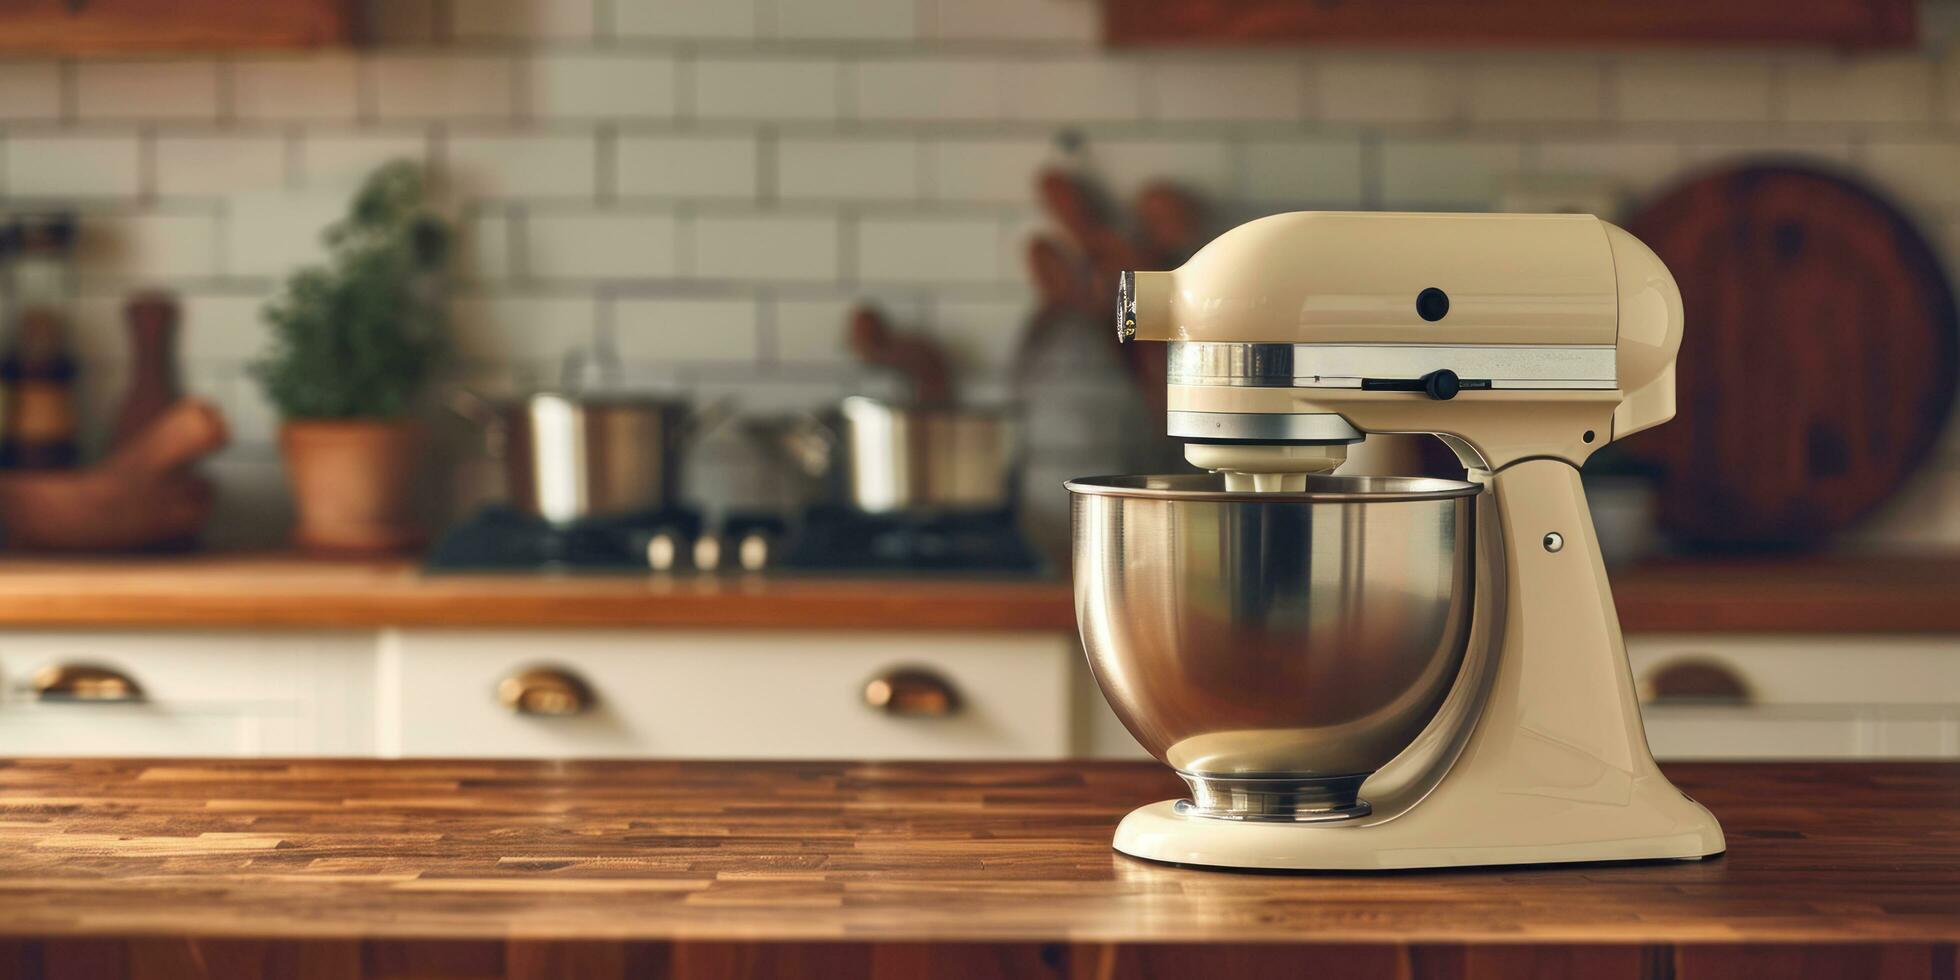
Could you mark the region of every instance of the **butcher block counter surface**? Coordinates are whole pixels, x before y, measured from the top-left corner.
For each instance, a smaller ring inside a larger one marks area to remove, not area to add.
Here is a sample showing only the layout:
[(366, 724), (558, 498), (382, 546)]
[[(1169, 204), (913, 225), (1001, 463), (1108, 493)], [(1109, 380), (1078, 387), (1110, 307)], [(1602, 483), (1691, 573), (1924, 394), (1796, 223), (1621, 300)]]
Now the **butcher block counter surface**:
[[(204, 556), (91, 561), (22, 559), (0, 560), (0, 628), (131, 628), (628, 627), (832, 629), (984, 629), (1073, 631), (1076, 622), (1067, 578), (708, 576), (425, 575), (408, 562), (334, 563), (277, 556), (231, 557)], [(1638, 632), (1823, 632), (1868, 633), (1960, 632), (1960, 557), (1845, 557), (1675, 561), (1613, 570), (1612, 583), (1624, 628)]]
[(51, 957), (65, 950), (152, 951), (247, 948), (263, 960), (278, 943), (374, 962), (418, 954), (486, 957), (486, 973), (560, 955), (671, 967), (720, 957), (799, 956), (929, 957), (937, 943), (1039, 975), (1088, 975), (1132, 956), (1172, 955), (1145, 944), (1338, 944), (1313, 956), (1397, 956), (1405, 966), (1476, 947), (1595, 946), (1600, 968), (1670, 959), (1688, 977), (1706, 957), (1823, 943), (1882, 964), (1952, 963), (1960, 921), (1960, 764), (1680, 764), (1667, 772), (1723, 821), (1731, 850), (1712, 861), (1336, 875), (1228, 874), (1152, 864), (1113, 853), (1109, 833), (1127, 809), (1180, 792), (1168, 770), (1144, 763), (926, 764), (328, 761), (22, 761), (0, 762), (0, 936), (0, 976), (9, 955)]

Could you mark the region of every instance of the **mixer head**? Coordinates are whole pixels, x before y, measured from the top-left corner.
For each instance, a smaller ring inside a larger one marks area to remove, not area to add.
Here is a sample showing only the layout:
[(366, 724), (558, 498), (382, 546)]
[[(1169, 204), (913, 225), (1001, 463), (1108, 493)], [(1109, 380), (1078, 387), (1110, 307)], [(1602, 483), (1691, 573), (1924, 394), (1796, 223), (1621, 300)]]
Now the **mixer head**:
[(1223, 234), (1174, 271), (1125, 273), (1119, 286), (1118, 339), (1170, 342), (1167, 427), (1195, 466), (1224, 473), (1232, 489), (1281, 490), (1341, 464), (1349, 445), (1376, 431), (1440, 434), (1473, 471), (1493, 469), (1518, 458), (1548, 455), (1579, 463), (1603, 444), (1671, 418), (1674, 410), (1674, 360), (1683, 327), (1680, 298), (1671, 276), (1653, 253), (1625, 231), (1589, 215), (1501, 215), (1295, 212), (1258, 219)]

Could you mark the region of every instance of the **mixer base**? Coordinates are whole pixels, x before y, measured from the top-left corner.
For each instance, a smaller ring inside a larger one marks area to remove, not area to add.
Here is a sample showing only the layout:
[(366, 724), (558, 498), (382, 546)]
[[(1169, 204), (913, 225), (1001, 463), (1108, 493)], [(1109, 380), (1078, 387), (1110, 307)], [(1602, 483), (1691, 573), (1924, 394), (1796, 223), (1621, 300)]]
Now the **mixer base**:
[(1397, 826), (1400, 821), (1317, 824), (1226, 820), (1180, 813), (1174, 801), (1162, 801), (1133, 810), (1119, 825), (1114, 840), (1114, 850), (1133, 857), (1173, 864), (1224, 868), (1309, 871), (1366, 871), (1478, 866), (1648, 860), (1697, 860), (1723, 851), (1719, 830), (1710, 835), (1702, 828), (1675, 825), (1653, 836), (1587, 840), (1582, 833), (1559, 843), (1522, 844), (1505, 828), (1478, 829), (1473, 822), (1461, 822), (1462, 835), (1456, 840), (1438, 839), (1434, 829)]

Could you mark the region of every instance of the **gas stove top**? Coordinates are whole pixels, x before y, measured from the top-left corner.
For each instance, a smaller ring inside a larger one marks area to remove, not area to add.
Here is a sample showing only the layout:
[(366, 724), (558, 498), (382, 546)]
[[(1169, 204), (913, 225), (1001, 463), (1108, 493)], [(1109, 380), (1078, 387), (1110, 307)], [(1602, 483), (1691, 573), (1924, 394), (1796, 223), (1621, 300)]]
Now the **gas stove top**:
[(557, 525), (507, 507), (489, 507), (443, 535), (427, 557), (426, 566), (432, 572), (572, 572), (613, 573), (686, 572), (701, 573), (779, 571), (799, 573), (859, 572), (1037, 573), (1045, 563), (1020, 530), (1011, 511), (876, 515), (839, 507), (815, 507), (791, 522), (770, 514), (731, 514), (712, 527), (694, 510), (677, 509)]
[(785, 543), (779, 567), (803, 570), (874, 571), (967, 571), (1034, 572), (1042, 568), (1042, 560), (1021, 532), (1012, 512), (1003, 510), (969, 513), (870, 514), (845, 508), (824, 507), (808, 511)]

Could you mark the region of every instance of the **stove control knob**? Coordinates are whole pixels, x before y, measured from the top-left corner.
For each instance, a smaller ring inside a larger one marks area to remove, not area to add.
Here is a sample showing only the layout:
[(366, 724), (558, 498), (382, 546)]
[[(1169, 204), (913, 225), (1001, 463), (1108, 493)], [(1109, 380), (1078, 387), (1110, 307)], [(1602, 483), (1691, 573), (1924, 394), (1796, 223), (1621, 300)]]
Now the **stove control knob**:
[(737, 546), (737, 563), (741, 570), (748, 572), (758, 572), (764, 570), (770, 560), (773, 547), (773, 539), (771, 535), (761, 530), (755, 530), (742, 535)]
[(1449, 369), (1441, 369), (1425, 375), (1421, 380), (1424, 392), (1434, 400), (1449, 400), (1454, 398), (1461, 389), (1460, 378), (1455, 372)]
[(722, 550), (720, 538), (711, 534), (704, 534), (695, 540), (693, 550), (693, 563), (696, 571), (711, 572), (719, 568), (722, 558)]
[(673, 569), (679, 556), (679, 542), (671, 532), (662, 531), (653, 535), (648, 541), (646, 548), (647, 564), (652, 571), (669, 571)]

